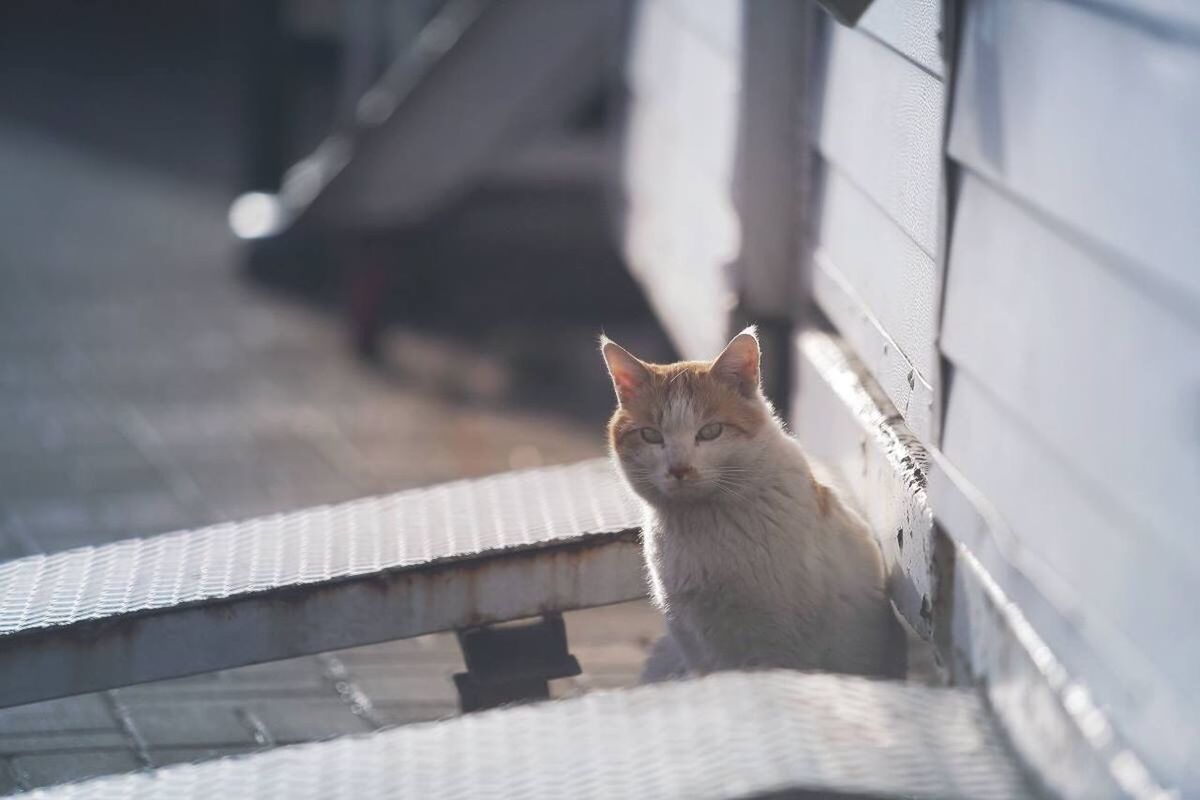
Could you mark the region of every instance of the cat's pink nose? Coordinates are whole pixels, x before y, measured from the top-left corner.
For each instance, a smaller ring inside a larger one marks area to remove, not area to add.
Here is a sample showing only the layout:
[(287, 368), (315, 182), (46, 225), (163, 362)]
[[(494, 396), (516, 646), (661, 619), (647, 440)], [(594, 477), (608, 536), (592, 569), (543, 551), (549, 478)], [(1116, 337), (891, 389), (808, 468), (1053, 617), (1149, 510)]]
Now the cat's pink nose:
[(691, 466), (683, 465), (673, 465), (668, 468), (668, 474), (676, 479), (681, 480), (693, 476), (695, 471)]

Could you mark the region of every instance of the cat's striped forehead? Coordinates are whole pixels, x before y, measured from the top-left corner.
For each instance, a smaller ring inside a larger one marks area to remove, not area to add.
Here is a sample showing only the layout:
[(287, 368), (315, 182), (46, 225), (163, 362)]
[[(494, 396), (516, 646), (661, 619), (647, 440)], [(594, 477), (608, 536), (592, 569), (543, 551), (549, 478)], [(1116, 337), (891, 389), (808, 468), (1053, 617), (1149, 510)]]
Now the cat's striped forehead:
[(743, 398), (733, 386), (712, 374), (711, 365), (706, 362), (680, 362), (667, 365), (645, 364), (652, 378), (618, 408), (610, 424), (610, 436), (614, 445), (618, 445), (624, 433), (648, 426), (666, 431), (690, 429), (710, 421), (725, 421), (751, 434), (765, 422), (770, 412), (759, 398)]
[(677, 391), (668, 393), (659, 411), (659, 427), (665, 429), (672, 429), (690, 427), (694, 426), (697, 420), (708, 415), (702, 410), (691, 392)]
[(735, 402), (737, 397), (712, 376), (708, 363), (680, 362), (668, 365), (647, 365), (652, 375), (651, 381), (627, 403), (632, 414), (648, 423), (668, 427), (690, 424), (697, 418), (712, 415), (720, 409), (722, 401)]

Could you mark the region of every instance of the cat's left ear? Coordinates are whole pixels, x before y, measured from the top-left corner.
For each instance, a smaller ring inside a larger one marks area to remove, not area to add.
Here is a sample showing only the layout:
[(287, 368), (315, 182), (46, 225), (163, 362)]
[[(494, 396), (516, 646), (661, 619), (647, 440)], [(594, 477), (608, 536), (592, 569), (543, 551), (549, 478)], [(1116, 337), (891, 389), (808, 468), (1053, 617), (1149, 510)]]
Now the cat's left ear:
[(752, 325), (734, 337), (722, 352), (711, 364), (711, 375), (733, 386), (744, 396), (748, 398), (755, 396), (759, 388), (760, 370), (760, 351), (755, 329)]
[(618, 403), (625, 405), (649, 384), (652, 375), (645, 364), (602, 334), (601, 339), (601, 350), (614, 385)]

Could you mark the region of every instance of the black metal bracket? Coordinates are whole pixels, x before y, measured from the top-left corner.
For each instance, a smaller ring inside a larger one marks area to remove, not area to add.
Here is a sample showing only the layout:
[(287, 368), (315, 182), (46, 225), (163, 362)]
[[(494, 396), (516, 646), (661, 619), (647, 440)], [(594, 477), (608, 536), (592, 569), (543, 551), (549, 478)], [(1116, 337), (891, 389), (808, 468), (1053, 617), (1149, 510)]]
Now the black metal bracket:
[(457, 634), (467, 671), (453, 675), (460, 699), (460, 708), (464, 713), (508, 704), (549, 698), (549, 680), (581, 674), (581, 669), (577, 659), (568, 652), (565, 626), (561, 614), (547, 614), (536, 620), (461, 630)]

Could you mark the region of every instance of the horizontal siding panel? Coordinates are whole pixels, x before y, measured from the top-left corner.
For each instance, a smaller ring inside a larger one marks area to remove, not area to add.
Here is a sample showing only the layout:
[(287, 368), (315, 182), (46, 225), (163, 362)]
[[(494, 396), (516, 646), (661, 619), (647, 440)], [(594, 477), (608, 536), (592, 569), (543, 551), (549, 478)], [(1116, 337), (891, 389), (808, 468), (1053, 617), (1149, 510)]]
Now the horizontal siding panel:
[(927, 442), (933, 432), (931, 422), (933, 395), (930, 385), (921, 377), (855, 293), (835, 266), (819, 251), (813, 256), (812, 287), (814, 299), (836, 327), (916, 435)]
[(1160, 302), (1200, 307), (1200, 269), (1196, 268), (1200, 244), (1200, 159), (1197, 155), (1197, 133), (1200, 129), (1200, 47), (1177, 38), (1159, 38), (1147, 29), (1087, 6), (1041, 0), (981, 0), (968, 6), (950, 145), (953, 156), (1079, 232), (1119, 254), (1138, 277), (1153, 279)]
[(1024, 552), (1029, 577), (1060, 604), (1059, 611), (1087, 643), (1086, 653), (1049, 641), (1071, 670), (1095, 691), (1121, 731), (1160, 773), (1179, 777), (1200, 763), (1200, 741), (1195, 676), (1200, 673), (1200, 638), (1194, 636), (1194, 612), (1187, 591), (1200, 581), (1200, 572), (1191, 563), (1155, 546), (1099, 492), (1081, 484), (1074, 473), (967, 373), (956, 372), (943, 429), (943, 453), (1002, 514)]
[(814, 216), (812, 242), (824, 260), (832, 264), (922, 377), (927, 379), (933, 375), (937, 324), (935, 304), (937, 274), (934, 262), (887, 214), (837, 169), (818, 159), (815, 169), (817, 193), (820, 199)]
[(944, 352), (956, 365), (972, 374), (1051, 446), (1065, 462), (1102, 490), (1134, 520), (1141, 539), (1153, 532), (1155, 540), (1167, 545), (1166, 553), (1185, 556), (1200, 566), (1200, 432), (1196, 404), (1200, 394), (1200, 333), (1154, 305), (1105, 266), (1034, 219), (1026, 209), (1001, 196), (981, 180), (967, 174), (962, 187), (948, 271), (941, 340)]
[(858, 27), (885, 43), (915, 63), (932, 73), (941, 76), (943, 71), (939, 37), (941, 22), (940, 0), (875, 0), (858, 23)]
[(825, 45), (823, 87), (817, 94), (819, 105), (815, 112), (815, 146), (826, 159), (834, 164), (892, 218), (928, 254), (936, 253), (937, 204), (940, 182), (944, 86), (940, 80), (869, 36), (824, 20)]

